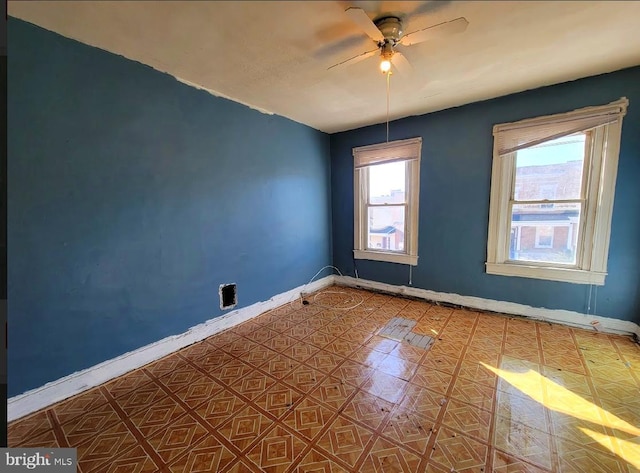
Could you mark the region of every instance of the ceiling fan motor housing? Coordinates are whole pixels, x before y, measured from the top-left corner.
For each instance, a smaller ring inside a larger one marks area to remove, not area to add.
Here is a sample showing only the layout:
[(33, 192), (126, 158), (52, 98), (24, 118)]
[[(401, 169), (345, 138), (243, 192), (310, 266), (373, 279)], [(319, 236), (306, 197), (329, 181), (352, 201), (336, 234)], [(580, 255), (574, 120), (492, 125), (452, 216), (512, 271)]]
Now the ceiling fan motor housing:
[(394, 47), (397, 42), (398, 43), (403, 33), (403, 29), (401, 20), (397, 17), (390, 16), (381, 18), (375, 21), (375, 24), (385, 38), (384, 43), (391, 43)]

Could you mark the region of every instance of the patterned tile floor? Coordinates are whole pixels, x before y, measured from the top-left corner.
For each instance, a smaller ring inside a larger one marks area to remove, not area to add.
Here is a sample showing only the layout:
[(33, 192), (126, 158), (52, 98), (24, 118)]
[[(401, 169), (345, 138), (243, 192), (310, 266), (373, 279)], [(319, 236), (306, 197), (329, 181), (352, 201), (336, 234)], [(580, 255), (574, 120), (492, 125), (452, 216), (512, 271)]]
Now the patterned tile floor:
[[(81, 472), (178, 472), (413, 472), (640, 472), (640, 348), (627, 338), (520, 319), (450, 308), (352, 289), (334, 287), (321, 292), (305, 306), (298, 301), (279, 308), (94, 389), (10, 424), (9, 446), (77, 447)], [(414, 332), (435, 337), (434, 345), (427, 352), (377, 335), (378, 331), (395, 316), (417, 320)], [(346, 307), (355, 300), (364, 301), (352, 310), (326, 309), (331, 306)]]

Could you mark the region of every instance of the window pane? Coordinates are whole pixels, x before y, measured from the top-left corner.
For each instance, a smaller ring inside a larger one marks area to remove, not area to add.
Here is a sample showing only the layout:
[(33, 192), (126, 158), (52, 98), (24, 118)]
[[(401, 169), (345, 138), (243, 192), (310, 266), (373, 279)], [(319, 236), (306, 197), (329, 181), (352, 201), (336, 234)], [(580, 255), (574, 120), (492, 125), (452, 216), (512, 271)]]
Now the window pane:
[(405, 184), (406, 162), (394, 162), (375, 165), (369, 167), (369, 187), (370, 203), (374, 204), (387, 203), (405, 203)]
[(518, 151), (516, 155), (516, 176), (514, 196), (514, 200), (552, 200), (579, 199), (581, 195), (585, 150), (586, 133), (580, 133), (549, 141), (536, 146)]
[(581, 204), (575, 203), (567, 203), (563, 204), (514, 204), (511, 219), (511, 230), (509, 250), (509, 259), (519, 261), (544, 262), (566, 264), (576, 264), (576, 250), (579, 239)]
[(405, 221), (405, 205), (400, 206), (368, 207), (368, 248), (376, 250), (397, 251), (404, 251)]

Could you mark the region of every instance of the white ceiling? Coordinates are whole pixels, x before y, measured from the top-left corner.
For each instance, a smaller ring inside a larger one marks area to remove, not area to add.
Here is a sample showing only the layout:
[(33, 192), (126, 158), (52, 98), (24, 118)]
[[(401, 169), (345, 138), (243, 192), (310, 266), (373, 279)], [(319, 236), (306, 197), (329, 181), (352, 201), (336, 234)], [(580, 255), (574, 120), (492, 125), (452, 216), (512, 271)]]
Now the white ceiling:
[(269, 113), (275, 113), (329, 133), (386, 121), (386, 77), (379, 72), (377, 56), (347, 67), (326, 70), (330, 66), (376, 46), (343, 12), (350, 6), (362, 7), (373, 19), (385, 12), (404, 15), (406, 33), (464, 16), (470, 24), (464, 33), (401, 49), (415, 69), (410, 75), (392, 74), (390, 85), (390, 119), (433, 111), (640, 64), (640, 1), (442, 1), (420, 2), (394, 1), (318, 1), (9, 1), (7, 13), (57, 33), (124, 56), (170, 74), (183, 81)]

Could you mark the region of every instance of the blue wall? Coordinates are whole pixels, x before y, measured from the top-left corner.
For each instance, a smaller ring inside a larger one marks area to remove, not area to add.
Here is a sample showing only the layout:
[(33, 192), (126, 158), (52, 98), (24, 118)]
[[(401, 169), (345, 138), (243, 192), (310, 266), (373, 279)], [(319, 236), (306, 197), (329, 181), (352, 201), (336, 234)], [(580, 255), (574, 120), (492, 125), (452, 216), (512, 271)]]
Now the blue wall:
[[(493, 138), (492, 129), (493, 124), (566, 111), (586, 106), (605, 104), (626, 95), (630, 102), (623, 126), (606, 285), (595, 289), (597, 315), (640, 322), (640, 66), (621, 71), (503, 97), (430, 114), (395, 121), (390, 124), (390, 140), (422, 136), (422, 150), (419, 233), (419, 265), (413, 269), (413, 286), (431, 290), (519, 303), (539, 307), (587, 312), (589, 286), (486, 274), (485, 269)], [(385, 141), (384, 124), (331, 135), (333, 238), (333, 262), (344, 273), (354, 275), (353, 248), (353, 190), (352, 147)], [(397, 264), (357, 260), (358, 277), (399, 285), (408, 285), (409, 267)]]
[(62, 37), (15, 19), (9, 19), (8, 167), (9, 393), (10, 397), (176, 333), (221, 314), (218, 298), (219, 283), (237, 282), (240, 308), (306, 283), (317, 270), (331, 261), (329, 136), (279, 116), (269, 116), (187, 86), (148, 67)]

